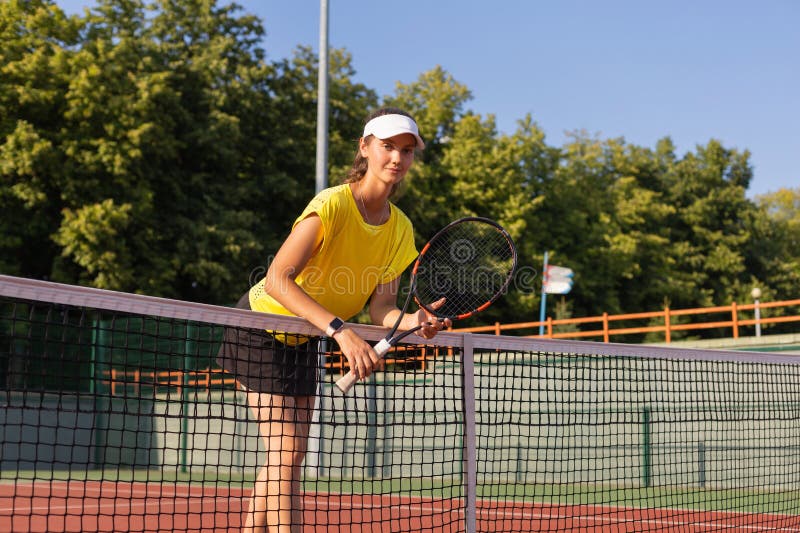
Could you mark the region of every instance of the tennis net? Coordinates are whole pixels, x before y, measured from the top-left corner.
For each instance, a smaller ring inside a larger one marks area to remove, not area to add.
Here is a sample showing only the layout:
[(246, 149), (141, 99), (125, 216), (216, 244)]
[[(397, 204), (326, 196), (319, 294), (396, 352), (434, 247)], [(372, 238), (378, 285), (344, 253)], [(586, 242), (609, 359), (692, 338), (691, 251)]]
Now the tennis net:
[[(443, 332), (432, 342), (417, 338), (387, 355), (383, 368), (344, 396), (332, 383), (346, 368), (335, 344), (302, 320), (234, 309), (0, 276), (0, 531), (237, 531), (248, 521), (248, 506), (256, 475), (267, 459), (262, 432), (235, 375), (221, 370), (216, 362), (226, 328), (268, 330), (302, 336), (315, 350), (319, 385), (310, 417), (310, 438), (291, 520), (302, 531), (800, 531), (800, 356), (699, 350), (531, 339)], [(377, 342), (385, 333), (380, 327), (354, 326), (364, 338)]]

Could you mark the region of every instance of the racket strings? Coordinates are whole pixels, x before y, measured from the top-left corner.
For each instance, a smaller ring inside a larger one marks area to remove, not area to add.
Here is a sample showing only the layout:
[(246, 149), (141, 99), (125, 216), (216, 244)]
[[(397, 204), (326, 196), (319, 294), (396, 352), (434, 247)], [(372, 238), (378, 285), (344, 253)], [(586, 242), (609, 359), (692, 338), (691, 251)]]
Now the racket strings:
[(491, 224), (471, 220), (450, 227), (431, 241), (422, 254), (418, 265), (415, 291), (418, 302), (427, 308), (444, 298), (444, 304), (435, 311), (438, 316), (453, 318), (474, 312), (487, 305), (504, 292), (513, 273), (516, 257), (513, 244), (505, 232)]

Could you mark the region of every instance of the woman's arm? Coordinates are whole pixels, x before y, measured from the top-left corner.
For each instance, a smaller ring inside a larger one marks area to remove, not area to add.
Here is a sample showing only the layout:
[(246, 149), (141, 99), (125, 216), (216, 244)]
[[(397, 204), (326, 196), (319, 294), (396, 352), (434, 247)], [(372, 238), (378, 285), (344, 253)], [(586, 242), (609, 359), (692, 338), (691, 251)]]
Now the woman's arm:
[(307, 320), (324, 331), (334, 316), (315, 301), (296, 284), (295, 278), (305, 267), (312, 256), (322, 244), (323, 232), (321, 221), (317, 215), (312, 215), (297, 223), (277, 253), (266, 274), (264, 290), (288, 310), (294, 314)]
[[(318, 303), (297, 285), (295, 278), (305, 267), (310, 259), (322, 244), (324, 234), (320, 218), (316, 214), (312, 214), (295, 225), (292, 231), (278, 251), (267, 272), (265, 283), (265, 292), (296, 316), (303, 317), (320, 330), (324, 331), (336, 316)], [(369, 376), (378, 360), (372, 348), (352, 330), (345, 327), (333, 336), (352, 368), (361, 379)]]

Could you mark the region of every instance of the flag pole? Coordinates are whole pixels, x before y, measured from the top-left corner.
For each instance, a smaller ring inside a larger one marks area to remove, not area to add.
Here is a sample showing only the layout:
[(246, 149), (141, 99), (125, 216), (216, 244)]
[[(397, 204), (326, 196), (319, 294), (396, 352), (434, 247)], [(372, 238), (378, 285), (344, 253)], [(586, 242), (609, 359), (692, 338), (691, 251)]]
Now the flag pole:
[(539, 334), (540, 336), (544, 335), (544, 326), (546, 311), (546, 287), (547, 279), (548, 257), (548, 251), (544, 251), (544, 257), (542, 273), (542, 287), (540, 309), (540, 319)]

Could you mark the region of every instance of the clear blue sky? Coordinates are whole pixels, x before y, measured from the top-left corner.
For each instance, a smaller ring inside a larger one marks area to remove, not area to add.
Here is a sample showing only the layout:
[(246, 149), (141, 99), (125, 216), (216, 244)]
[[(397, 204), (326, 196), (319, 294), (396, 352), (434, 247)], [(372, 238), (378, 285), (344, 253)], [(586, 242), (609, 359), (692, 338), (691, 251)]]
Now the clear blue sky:
[[(396, 82), (409, 83), (438, 64), (471, 90), (474, 98), (466, 106), (477, 113), (495, 115), (500, 132), (512, 133), (517, 121), (529, 113), (546, 133), (548, 144), (561, 146), (568, 131), (583, 130), (600, 138), (623, 137), (631, 143), (652, 148), (661, 137), (671, 136), (681, 155), (714, 137), (727, 147), (750, 151), (755, 173), (748, 197), (800, 184), (800, 0), (672, 0), (664, 3), (644, 0), (407, 0), (396, 2), (353, 0), (329, 0), (329, 46), (350, 51), (357, 80), (383, 95), (393, 94)], [(319, 49), (319, 0), (241, 0), (237, 3), (262, 19), (267, 33), (263, 45), (271, 61), (289, 57), (297, 44)], [(57, 0), (70, 13), (95, 3), (89, 0)]]

